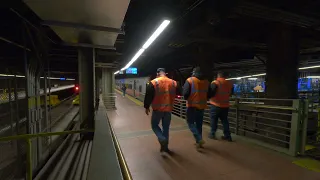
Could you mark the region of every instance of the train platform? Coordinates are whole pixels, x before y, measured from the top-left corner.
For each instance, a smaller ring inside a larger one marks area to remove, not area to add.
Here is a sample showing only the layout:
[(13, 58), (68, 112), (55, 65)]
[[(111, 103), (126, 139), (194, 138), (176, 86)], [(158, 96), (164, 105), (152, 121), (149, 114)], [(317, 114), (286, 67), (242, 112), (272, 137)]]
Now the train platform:
[(184, 120), (173, 115), (172, 120), (170, 134), (170, 142), (169, 147), (175, 154), (161, 156), (159, 152), (159, 145), (156, 137), (151, 129), (150, 120), (151, 117), (146, 115), (141, 102), (129, 96), (123, 97), (117, 93), (116, 104), (117, 110), (109, 110), (107, 114), (117, 137), (133, 178), (135, 180), (154, 180), (203, 179), (262, 179), (267, 180), (298, 179), (296, 180), (304, 179), (313, 180), (320, 179), (320, 173), (303, 168), (293, 164), (294, 158), (288, 156), (241, 140), (234, 136), (234, 142), (227, 142), (220, 140), (215, 140), (207, 139), (209, 127), (204, 124), (204, 139), (206, 142), (205, 147), (200, 153), (195, 149), (193, 137)]

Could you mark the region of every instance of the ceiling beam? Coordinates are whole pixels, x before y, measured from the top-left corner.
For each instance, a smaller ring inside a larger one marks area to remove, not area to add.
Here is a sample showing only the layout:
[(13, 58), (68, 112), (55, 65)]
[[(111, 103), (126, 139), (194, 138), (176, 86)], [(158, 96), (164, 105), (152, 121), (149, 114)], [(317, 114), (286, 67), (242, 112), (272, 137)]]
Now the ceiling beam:
[(51, 21), (44, 21), (43, 20), (42, 25), (52, 26), (67, 27), (79, 29), (89, 30), (102, 31), (114, 33), (120, 34), (124, 34), (124, 30), (123, 32), (121, 29), (110, 27), (100, 26), (84, 24), (69, 22), (55, 21), (49, 20)]
[(98, 45), (83, 43), (63, 43), (62, 45), (66, 46), (81, 47), (95, 48), (102, 49), (115, 50), (117, 49), (113, 46), (99, 45)]

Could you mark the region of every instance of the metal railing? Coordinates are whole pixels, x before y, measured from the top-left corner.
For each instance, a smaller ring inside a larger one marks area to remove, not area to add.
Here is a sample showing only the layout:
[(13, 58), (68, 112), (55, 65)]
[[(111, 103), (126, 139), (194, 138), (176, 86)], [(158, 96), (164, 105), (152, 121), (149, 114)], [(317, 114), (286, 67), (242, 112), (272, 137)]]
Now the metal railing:
[[(310, 111), (317, 111), (313, 105), (311, 108), (308, 99), (281, 99), (259, 98), (230, 98), (230, 106), (228, 116), (231, 132), (237, 135), (252, 139), (256, 143), (265, 147), (269, 148), (294, 156), (300, 154), (304, 154), (307, 138), (308, 115), (310, 117)], [(174, 106), (172, 113), (173, 114), (181, 118), (186, 119), (186, 113), (187, 109), (185, 100), (181, 97), (175, 99)], [(210, 123), (210, 105), (208, 101), (208, 109), (205, 110), (204, 115), (204, 121)], [(143, 101), (144, 97), (138, 97), (133, 94), (127, 93), (130, 95), (138, 99)], [(224, 129), (220, 121), (219, 120), (218, 127), (220, 129)]]
[[(306, 130), (308, 115), (308, 105), (307, 101), (296, 99), (277, 99), (255, 98), (237, 98), (230, 101), (231, 106), (229, 110), (229, 116), (228, 116), (231, 132), (237, 135), (246, 137), (251, 139), (255, 139), (258, 144), (266, 146), (269, 148), (283, 152), (293, 156), (304, 153), (304, 149), (306, 136)], [(186, 100), (176, 98), (173, 111), (172, 113), (177, 116), (186, 119), (186, 113), (187, 109), (186, 104)], [(208, 103), (209, 108), (204, 111), (204, 121), (210, 123), (210, 104)], [(223, 129), (222, 125), (219, 121), (218, 128)]]

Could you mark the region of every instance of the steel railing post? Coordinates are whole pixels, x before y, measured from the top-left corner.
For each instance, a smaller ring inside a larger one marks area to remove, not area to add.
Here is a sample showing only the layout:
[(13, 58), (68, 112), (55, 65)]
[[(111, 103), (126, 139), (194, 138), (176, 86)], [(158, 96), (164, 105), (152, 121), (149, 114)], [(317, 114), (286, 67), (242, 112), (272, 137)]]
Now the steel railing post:
[(179, 99), (179, 102), (180, 114), (181, 119), (183, 117), (182, 114), (182, 108), (183, 104), (182, 103), (184, 102)]
[[(301, 121), (302, 119), (301, 126), (301, 137), (300, 154), (303, 155), (304, 155), (305, 151), (305, 149), (307, 138), (307, 130), (308, 120), (309, 104), (309, 100), (307, 99), (306, 98), (303, 102), (302, 110), (302, 114)], [(313, 112), (313, 107), (311, 109)]]
[(236, 130), (235, 128), (235, 134), (238, 135), (239, 125), (239, 105), (238, 107), (239, 103), (239, 99), (237, 97), (235, 100), (236, 117), (236, 128), (235, 126)]
[(26, 158), (27, 156), (26, 163), (26, 175), (27, 175), (26, 179), (28, 180), (32, 180), (32, 168), (33, 170), (32, 165), (32, 145), (31, 140), (30, 138), (26, 138), (27, 148), (27, 152), (26, 156), (27, 154)]
[(291, 122), (290, 134), (289, 153), (290, 155), (295, 156), (297, 155), (299, 147), (300, 135), (299, 136), (300, 124), (300, 119), (302, 111), (301, 107), (302, 101), (297, 99), (296, 99), (292, 101), (292, 107), (297, 110), (292, 111)]

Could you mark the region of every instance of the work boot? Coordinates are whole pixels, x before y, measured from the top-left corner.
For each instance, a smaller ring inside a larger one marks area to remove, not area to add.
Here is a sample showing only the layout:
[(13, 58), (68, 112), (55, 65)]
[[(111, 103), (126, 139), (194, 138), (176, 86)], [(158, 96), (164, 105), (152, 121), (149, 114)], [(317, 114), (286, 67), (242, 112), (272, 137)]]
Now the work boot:
[(200, 140), (199, 142), (194, 145), (196, 145), (196, 149), (199, 150), (202, 148), (205, 148), (202, 146), (206, 143), (205, 142), (204, 140)]
[(160, 148), (160, 153), (165, 152), (166, 146), (167, 143), (164, 141), (159, 141), (161, 147)]
[(221, 136), (221, 139), (227, 141), (232, 142), (232, 138), (230, 137)]
[(214, 135), (216, 134), (209, 134), (208, 138), (212, 139), (217, 140), (216, 136)]

